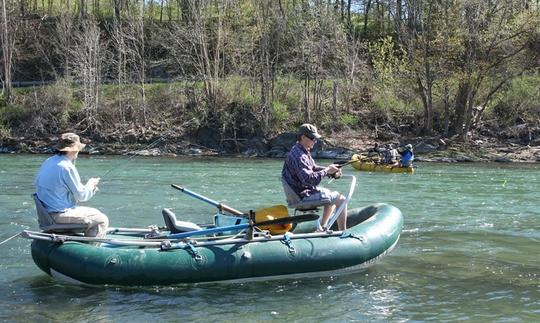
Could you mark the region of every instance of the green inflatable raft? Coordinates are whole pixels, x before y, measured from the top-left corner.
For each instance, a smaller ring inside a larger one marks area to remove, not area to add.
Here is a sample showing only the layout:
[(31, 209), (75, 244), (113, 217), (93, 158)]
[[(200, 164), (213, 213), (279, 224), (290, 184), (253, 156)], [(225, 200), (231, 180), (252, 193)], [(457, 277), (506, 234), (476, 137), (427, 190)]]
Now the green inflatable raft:
[(64, 236), (27, 231), (26, 236), (32, 239), (31, 251), (34, 262), (46, 273), (60, 280), (78, 283), (104, 285), (163, 285), (225, 281), (246, 281), (333, 275), (357, 271), (371, 264), (394, 248), (399, 238), (403, 224), (402, 214), (397, 208), (387, 204), (376, 204), (364, 208), (349, 210), (348, 231), (337, 231), (315, 232), (317, 221), (299, 223), (290, 233), (272, 236), (268, 234), (254, 235), (219, 236), (214, 234), (198, 238), (192, 237), (180, 239), (155, 239), (139, 232), (111, 232), (100, 246), (89, 244), (84, 241), (85, 237)]

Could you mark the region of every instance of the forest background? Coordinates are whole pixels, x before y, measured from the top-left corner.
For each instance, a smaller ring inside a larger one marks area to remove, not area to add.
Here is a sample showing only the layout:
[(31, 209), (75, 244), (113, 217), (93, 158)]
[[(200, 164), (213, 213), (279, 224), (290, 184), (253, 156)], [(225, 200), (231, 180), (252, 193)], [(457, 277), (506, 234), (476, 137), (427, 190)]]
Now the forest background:
[(328, 137), (354, 133), (379, 141), (421, 136), (468, 146), (478, 141), (479, 136), (513, 141), (516, 145), (540, 145), (540, 0), (211, 0), (1, 0), (0, 141), (5, 146), (25, 140), (41, 141), (65, 131), (74, 131), (96, 142), (148, 144), (163, 136), (218, 150), (241, 150), (251, 138), (269, 139), (283, 132), (293, 131), (303, 122), (315, 123)]

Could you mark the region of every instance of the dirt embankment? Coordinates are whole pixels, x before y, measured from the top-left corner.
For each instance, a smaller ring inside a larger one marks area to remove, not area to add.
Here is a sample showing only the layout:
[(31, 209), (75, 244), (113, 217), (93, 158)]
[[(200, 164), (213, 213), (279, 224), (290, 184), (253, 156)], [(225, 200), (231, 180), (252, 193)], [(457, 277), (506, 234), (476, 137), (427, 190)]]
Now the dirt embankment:
[[(515, 134), (502, 139), (492, 136), (476, 134), (465, 144), (456, 138), (424, 137), (410, 137), (394, 136), (387, 140), (376, 139), (368, 134), (354, 131), (344, 131), (325, 135), (311, 151), (316, 158), (339, 159), (349, 159), (353, 153), (365, 153), (377, 143), (383, 146), (390, 144), (396, 146), (413, 145), (416, 160), (430, 162), (540, 162), (540, 137), (532, 136), (530, 129), (522, 127), (514, 130)], [(197, 155), (268, 157), (283, 158), (296, 140), (295, 133), (283, 133), (269, 139), (260, 137), (234, 140), (201, 140), (201, 138), (190, 138), (186, 136), (172, 136), (156, 130), (137, 135), (133, 133), (95, 136), (87, 139), (87, 148), (83, 153), (95, 154), (128, 155), (134, 154), (152, 156)], [(43, 138), (29, 138), (19, 137), (0, 140), (0, 153), (52, 153), (55, 136)]]

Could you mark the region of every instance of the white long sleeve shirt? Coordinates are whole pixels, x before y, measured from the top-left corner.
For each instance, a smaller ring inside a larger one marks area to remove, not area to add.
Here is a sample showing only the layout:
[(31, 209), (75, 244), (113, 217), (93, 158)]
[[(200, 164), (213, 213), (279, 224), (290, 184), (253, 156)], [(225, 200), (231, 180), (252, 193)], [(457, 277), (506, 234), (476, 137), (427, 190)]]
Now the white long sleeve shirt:
[(44, 204), (48, 212), (63, 212), (76, 206), (77, 202), (83, 202), (87, 201), (94, 196), (95, 192), (93, 187), (83, 185), (75, 165), (64, 155), (54, 155), (46, 160), (42, 165), (36, 177), (35, 182), (37, 196)]

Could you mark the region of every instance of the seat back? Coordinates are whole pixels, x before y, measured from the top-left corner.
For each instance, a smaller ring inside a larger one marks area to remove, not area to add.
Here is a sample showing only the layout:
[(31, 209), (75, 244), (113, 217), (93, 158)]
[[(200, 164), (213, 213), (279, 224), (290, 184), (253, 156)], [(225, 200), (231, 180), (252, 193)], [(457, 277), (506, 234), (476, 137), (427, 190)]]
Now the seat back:
[(296, 205), (297, 203), (301, 202), (301, 199), (297, 194), (290, 186), (287, 182), (283, 177), (281, 177), (281, 181), (284, 191), (287, 203), (289, 207), (292, 207), (292, 205)]
[(51, 225), (55, 224), (55, 222), (54, 221), (45, 208), (45, 207), (42, 202), (38, 198), (36, 193), (35, 192), (32, 196), (35, 202), (38, 219), (39, 227), (42, 229)]
[(324, 199), (312, 201), (303, 201), (282, 176), (281, 180), (288, 206), (297, 210), (304, 211), (308, 211), (315, 210), (317, 207), (329, 204), (331, 200), (327, 199)]
[(49, 213), (46, 209), (41, 200), (38, 198), (36, 193), (32, 193), (32, 197), (34, 200), (36, 206), (36, 210), (38, 218), (38, 223), (41, 230), (45, 232), (54, 232), (58, 233), (63, 232), (85, 232), (88, 228), (88, 224), (82, 223), (69, 223), (65, 224), (61, 223), (56, 223)]
[(163, 208), (162, 213), (167, 229), (172, 233), (178, 233), (185, 232), (203, 230), (200, 226), (194, 223), (185, 221), (181, 221), (177, 220), (175, 215), (169, 208)]

